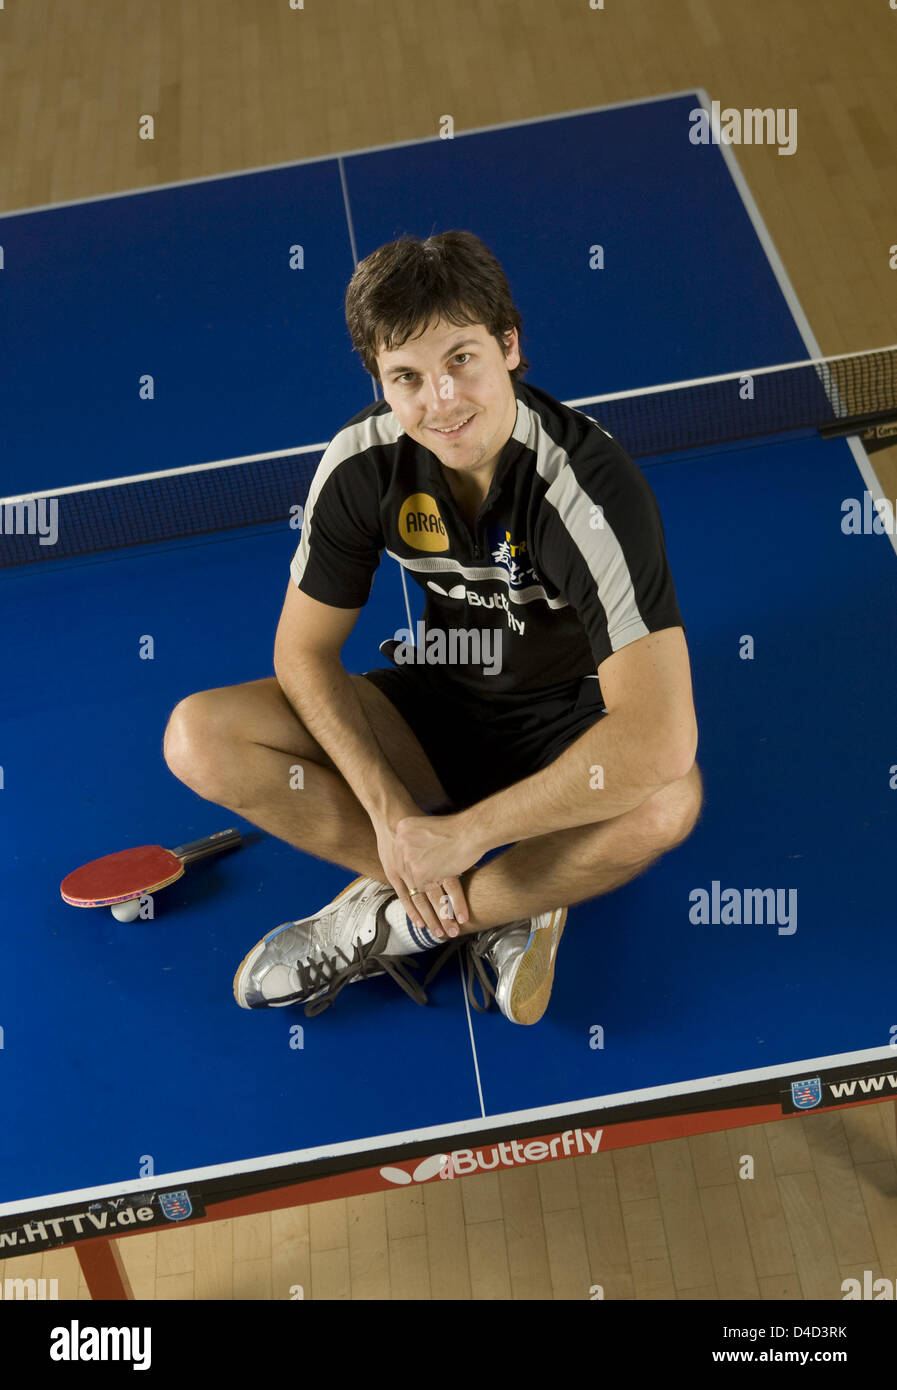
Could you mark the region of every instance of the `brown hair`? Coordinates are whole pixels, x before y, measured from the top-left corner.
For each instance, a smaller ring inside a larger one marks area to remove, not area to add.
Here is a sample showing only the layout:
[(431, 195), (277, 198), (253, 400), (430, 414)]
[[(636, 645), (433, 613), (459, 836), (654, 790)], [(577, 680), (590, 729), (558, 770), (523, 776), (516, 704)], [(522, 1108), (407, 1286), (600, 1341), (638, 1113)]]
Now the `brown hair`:
[[(505, 352), (504, 335), (515, 328), (520, 332), (522, 321), (500, 263), (478, 237), (467, 231), (450, 231), (422, 240), (408, 235), (380, 247), (358, 264), (348, 287), (345, 301), (346, 321), (353, 343), (367, 371), (379, 381), (376, 355), (381, 346), (389, 352), (403, 345), (409, 338), (439, 318), (455, 324), (483, 324)], [(530, 366), (521, 352), (519, 365), (508, 372), (515, 382)]]

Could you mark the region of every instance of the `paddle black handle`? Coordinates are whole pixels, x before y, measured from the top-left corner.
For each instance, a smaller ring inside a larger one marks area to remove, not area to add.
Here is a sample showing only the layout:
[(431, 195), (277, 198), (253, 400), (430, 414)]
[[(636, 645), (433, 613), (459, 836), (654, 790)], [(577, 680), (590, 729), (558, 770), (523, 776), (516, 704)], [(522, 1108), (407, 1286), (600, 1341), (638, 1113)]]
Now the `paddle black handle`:
[(180, 846), (172, 851), (186, 866), (200, 859), (220, 854), (242, 846), (242, 835), (237, 829), (232, 828)]

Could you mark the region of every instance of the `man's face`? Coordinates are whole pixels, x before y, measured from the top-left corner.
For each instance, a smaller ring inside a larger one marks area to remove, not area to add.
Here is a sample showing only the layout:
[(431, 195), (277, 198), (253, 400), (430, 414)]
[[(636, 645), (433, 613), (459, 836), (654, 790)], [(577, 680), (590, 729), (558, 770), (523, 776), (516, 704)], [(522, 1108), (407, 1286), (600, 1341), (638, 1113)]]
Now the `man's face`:
[(483, 324), (457, 326), (441, 319), (394, 351), (380, 350), (377, 359), (384, 396), (406, 434), (433, 452), (444, 466), (459, 474), (485, 474), (494, 466), (516, 423), (517, 406), (509, 371), (520, 363), (517, 330), (506, 335), (507, 356)]

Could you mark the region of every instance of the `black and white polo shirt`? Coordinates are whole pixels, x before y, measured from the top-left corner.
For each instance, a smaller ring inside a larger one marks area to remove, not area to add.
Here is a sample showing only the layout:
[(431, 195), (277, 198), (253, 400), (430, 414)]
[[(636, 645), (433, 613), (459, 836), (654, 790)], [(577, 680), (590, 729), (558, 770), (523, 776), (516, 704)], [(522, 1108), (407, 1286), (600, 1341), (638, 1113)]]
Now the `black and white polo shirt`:
[(405, 434), (387, 402), (373, 403), (339, 431), (327, 448), (315, 473), (305, 508), (301, 539), (290, 568), (294, 583), (315, 600), (344, 609), (364, 606), (384, 550), (426, 593), (423, 622), (385, 646), (395, 664), (422, 660), (455, 688), (480, 694), (544, 692), (592, 674), (609, 655), (650, 632), (684, 625), (677, 603), (658, 505), (644, 474), (615, 439), (588, 417), (529, 384), (517, 382), (517, 423), (501, 454), (488, 494), (472, 527), (461, 517), (437, 456)]

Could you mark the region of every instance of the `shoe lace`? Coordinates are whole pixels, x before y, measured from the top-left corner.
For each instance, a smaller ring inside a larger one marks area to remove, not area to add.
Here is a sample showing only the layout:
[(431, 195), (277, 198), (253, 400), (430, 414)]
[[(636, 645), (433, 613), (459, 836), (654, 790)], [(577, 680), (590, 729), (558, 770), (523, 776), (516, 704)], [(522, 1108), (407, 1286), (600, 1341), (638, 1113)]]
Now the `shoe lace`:
[(305, 1017), (315, 1017), (331, 1006), (343, 988), (353, 980), (382, 972), (387, 973), (413, 1001), (420, 1005), (427, 1005), (427, 996), (419, 983), (409, 971), (408, 966), (415, 964), (413, 957), (395, 957), (370, 952), (369, 947), (356, 941), (350, 957), (337, 944), (331, 953), (322, 950), (317, 958), (296, 961), (296, 966), (301, 992), (314, 991), (322, 984), (327, 986), (326, 991), (305, 1005)]
[[(484, 965), (483, 956), (488, 947), (493, 936), (492, 931), (485, 931), (472, 936), (454, 938), (438, 955), (423, 982), (425, 988), (442, 969), (448, 959), (465, 946), (466, 979), (465, 986), (470, 1004), (476, 1012), (484, 1013), (489, 1010), (492, 1000), (495, 996), (495, 990)], [(480, 985), (484, 1001), (482, 1005), (476, 1000), (475, 989), (476, 981)]]

